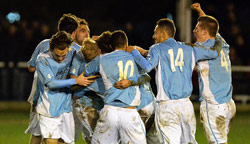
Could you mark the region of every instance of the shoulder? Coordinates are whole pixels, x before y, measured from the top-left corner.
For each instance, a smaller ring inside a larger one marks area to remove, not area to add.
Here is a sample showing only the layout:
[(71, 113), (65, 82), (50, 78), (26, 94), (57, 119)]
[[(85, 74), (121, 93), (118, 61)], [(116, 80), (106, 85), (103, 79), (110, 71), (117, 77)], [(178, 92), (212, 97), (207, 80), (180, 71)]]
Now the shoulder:
[(38, 61), (42, 61), (43, 60), (51, 57), (49, 53), (49, 50), (47, 50), (43, 52), (38, 55), (37, 60)]
[(71, 46), (69, 47), (77, 51), (79, 51), (81, 47), (81, 46), (74, 42), (73, 42)]
[(38, 45), (39, 46), (49, 46), (49, 43), (50, 39), (45, 39), (41, 41)]

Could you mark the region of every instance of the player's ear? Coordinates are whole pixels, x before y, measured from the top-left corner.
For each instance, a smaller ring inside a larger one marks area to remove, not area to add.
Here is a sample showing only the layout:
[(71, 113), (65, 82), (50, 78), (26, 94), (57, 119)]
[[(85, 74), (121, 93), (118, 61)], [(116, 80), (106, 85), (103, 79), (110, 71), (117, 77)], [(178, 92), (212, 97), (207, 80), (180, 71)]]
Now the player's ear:
[(209, 35), (208, 31), (205, 29), (203, 30), (202, 31), (202, 35), (205, 36)]
[(98, 49), (97, 52), (97, 56), (101, 54), (101, 49)]
[(75, 39), (76, 31), (77, 30), (73, 31), (71, 35), (72, 39)]

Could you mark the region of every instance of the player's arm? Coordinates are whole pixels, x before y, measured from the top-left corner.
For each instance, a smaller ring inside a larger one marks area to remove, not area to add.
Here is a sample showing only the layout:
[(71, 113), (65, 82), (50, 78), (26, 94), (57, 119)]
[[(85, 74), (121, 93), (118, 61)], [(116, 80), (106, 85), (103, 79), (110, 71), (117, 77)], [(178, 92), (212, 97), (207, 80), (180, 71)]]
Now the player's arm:
[(195, 3), (191, 5), (191, 9), (195, 11), (200, 15), (198, 16), (206, 16), (206, 15), (202, 9), (201, 8), (200, 4), (199, 3)]
[(96, 77), (94, 76), (88, 77), (84, 77), (84, 73), (83, 73), (79, 76), (76, 78), (60, 80), (55, 78), (51, 69), (46, 59), (42, 59), (37, 61), (37, 68), (38, 76), (42, 83), (48, 87), (50, 89), (56, 89), (61, 88), (68, 87), (72, 85), (76, 84), (80, 85), (85, 86), (89, 85), (95, 81), (92, 79)]
[(29, 72), (33, 72), (37, 69), (35, 67), (28, 65), (28, 70)]
[(120, 81), (115, 83), (114, 86), (116, 88), (120, 89), (124, 89), (129, 87), (132, 86), (145, 84), (145, 83), (150, 81), (151, 79), (151, 78), (148, 74), (144, 73), (146, 74), (142, 74), (136, 77), (132, 78), (125, 79), (121, 80)]
[(222, 47), (222, 43), (221, 39), (216, 39), (215, 43), (213, 47), (206, 47), (201, 45), (197, 45), (185, 43), (185, 45), (191, 46), (193, 49), (195, 60), (196, 62), (200, 60), (204, 60), (211, 59), (218, 57), (220, 53)]
[(85, 73), (86, 71), (85, 76), (95, 75), (93, 74), (99, 73), (100, 58), (100, 56), (97, 56), (96, 58), (91, 61), (87, 64), (86, 63), (85, 69)]
[(132, 54), (134, 58), (136, 63), (143, 69), (147, 72), (149, 72), (158, 65), (159, 60), (159, 56), (157, 51), (155, 47), (153, 46), (152, 46), (149, 51), (149, 53), (147, 57), (145, 58), (135, 49), (132, 50), (131, 53)]
[(130, 46), (127, 48), (127, 52), (131, 53), (133, 50), (134, 49), (138, 50), (140, 54), (144, 57), (146, 57), (148, 55), (149, 51), (142, 48), (138, 46)]
[(48, 49), (48, 41), (43, 41), (39, 43), (35, 49), (32, 55), (30, 60), (27, 62), (28, 66), (28, 68), (27, 66), (29, 72), (34, 72), (36, 69), (36, 60), (39, 54), (44, 51)]

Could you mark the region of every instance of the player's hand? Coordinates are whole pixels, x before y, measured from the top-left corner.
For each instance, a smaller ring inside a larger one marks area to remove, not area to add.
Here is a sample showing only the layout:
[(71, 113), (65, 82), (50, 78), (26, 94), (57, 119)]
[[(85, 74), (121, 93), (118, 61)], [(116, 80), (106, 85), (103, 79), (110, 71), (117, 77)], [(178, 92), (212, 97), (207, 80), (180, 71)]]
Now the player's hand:
[(130, 53), (135, 49), (134, 46), (128, 46), (126, 50), (126, 51)]
[(129, 87), (130, 85), (131, 87), (131, 83), (130, 80), (126, 79), (124, 79), (120, 81), (115, 83), (114, 86), (115, 88), (120, 89), (125, 89)]
[(84, 76), (85, 72), (85, 70), (83, 73), (76, 78), (76, 83), (81, 86), (87, 86), (91, 84), (95, 81), (96, 77), (97, 78), (101, 76), (97, 75), (86, 77)]
[(199, 12), (197, 13), (201, 16), (204, 16), (205, 14), (201, 8), (201, 7), (199, 3), (195, 3), (191, 5), (191, 9), (197, 12)]
[(146, 50), (138, 46), (134, 46), (134, 48), (138, 50), (142, 56), (146, 57), (148, 54), (148, 50)]

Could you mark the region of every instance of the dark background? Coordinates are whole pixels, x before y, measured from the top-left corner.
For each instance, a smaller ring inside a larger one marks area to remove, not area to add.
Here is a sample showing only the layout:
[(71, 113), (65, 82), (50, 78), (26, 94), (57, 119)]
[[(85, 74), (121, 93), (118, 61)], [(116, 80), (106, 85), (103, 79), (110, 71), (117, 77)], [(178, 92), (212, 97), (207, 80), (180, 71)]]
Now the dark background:
[[(33, 73), (29, 73), (26, 68), (19, 68), (16, 64), (20, 61), (28, 61), (30, 58), (37, 44), (43, 39), (48, 38), (57, 31), (57, 22), (64, 13), (71, 13), (88, 21), (91, 35), (98, 35), (107, 30), (111, 31), (121, 29), (126, 32), (129, 40), (129, 44), (134, 45), (139, 45), (147, 50), (153, 43), (152, 37), (156, 21), (161, 18), (171, 15), (176, 23), (176, 3), (178, 0), (93, 0), (83, 0), (79, 1), (67, 0), (56, 1), (48, 0), (27, 0), (23, 1), (17, 0), (10, 0), (8, 1), (0, 2), (0, 38), (1, 42), (0, 55), (0, 60), (4, 65), (0, 67), (0, 100), (26, 100), (30, 92), (33, 77)], [(247, 1), (238, 0), (237, 2), (232, 0), (193, 0), (186, 6), (190, 7), (192, 3), (197, 2), (201, 3), (202, 8), (206, 14), (214, 16), (220, 22), (220, 33), (230, 45), (230, 56), (232, 65), (241, 65), (245, 66), (250, 65), (249, 49), (250, 47), (250, 10)], [(236, 88), (233, 92), (249, 94), (250, 85), (248, 81), (250, 76), (248, 72), (235, 75), (236, 80), (233, 79)], [(12, 24), (7, 21), (6, 16), (9, 12), (17, 12), (21, 15), (21, 20)], [(197, 74), (194, 72), (194, 93), (198, 94), (197, 79)], [(195, 27), (197, 14), (193, 12), (192, 25), (192, 29)], [(152, 87), (156, 93), (154, 81), (154, 72), (151, 72), (152, 80)], [(236, 86), (240, 83), (247, 83), (242, 86)], [(175, 38), (179, 40), (177, 27), (177, 32)], [(12, 65), (8, 64), (13, 61)]]

